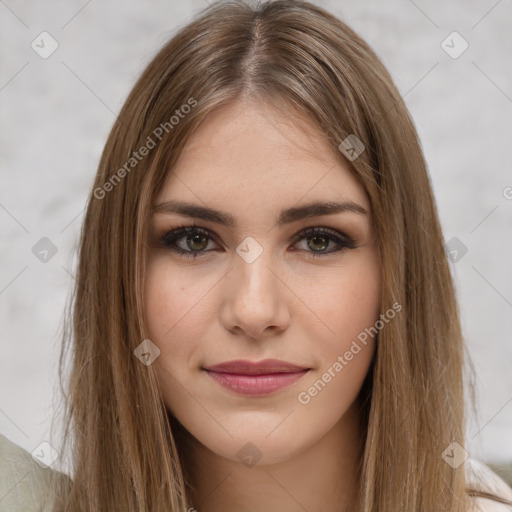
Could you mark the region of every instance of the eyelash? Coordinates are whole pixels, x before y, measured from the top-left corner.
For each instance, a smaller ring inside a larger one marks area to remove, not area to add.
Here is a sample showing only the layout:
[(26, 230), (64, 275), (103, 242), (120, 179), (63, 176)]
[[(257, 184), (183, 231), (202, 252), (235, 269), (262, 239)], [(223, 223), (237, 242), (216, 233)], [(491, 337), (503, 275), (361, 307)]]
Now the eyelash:
[[(178, 228), (167, 232), (160, 238), (159, 242), (161, 246), (181, 255), (181, 257), (194, 259), (210, 251), (203, 250), (199, 251), (195, 251), (185, 250), (177, 246), (176, 242), (187, 235), (201, 234), (215, 241), (215, 236), (207, 229), (194, 225), (192, 226), (181, 226)], [(333, 253), (339, 252), (348, 249), (356, 249), (358, 246), (352, 238), (333, 229), (322, 227), (315, 227), (305, 229), (296, 234), (293, 240), (294, 244), (303, 239), (315, 236), (319, 236), (326, 237), (329, 241), (333, 241), (338, 244), (341, 248), (324, 253), (312, 251), (307, 251), (311, 258), (325, 257)]]

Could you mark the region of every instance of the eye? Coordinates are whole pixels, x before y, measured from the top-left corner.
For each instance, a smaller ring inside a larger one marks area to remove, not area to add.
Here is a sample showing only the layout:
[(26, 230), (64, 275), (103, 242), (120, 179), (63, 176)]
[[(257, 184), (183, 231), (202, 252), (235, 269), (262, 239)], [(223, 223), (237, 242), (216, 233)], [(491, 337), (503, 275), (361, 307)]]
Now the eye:
[[(352, 238), (333, 229), (322, 227), (316, 227), (312, 228), (308, 228), (298, 233), (294, 239), (295, 243), (304, 239), (306, 240), (306, 252), (310, 255), (307, 257), (321, 257), (347, 249), (354, 249), (358, 247), (356, 243)], [(336, 248), (327, 252), (325, 252), (331, 242), (333, 242)], [(312, 251), (307, 250), (312, 248)]]
[[(215, 249), (208, 249), (210, 242), (214, 243), (215, 236), (207, 229), (195, 225), (193, 226), (181, 226), (164, 234), (160, 239), (160, 245), (174, 252), (179, 254), (183, 257), (195, 258)], [(306, 249), (298, 249), (307, 253), (309, 257), (321, 257), (347, 249), (356, 249), (358, 246), (352, 238), (335, 230), (328, 228), (315, 227), (303, 230), (294, 237), (293, 241), (294, 245), (303, 240), (305, 240)], [(334, 249), (326, 250), (332, 245), (334, 245)]]
[(190, 257), (195, 258), (201, 253), (203, 253), (208, 246), (208, 242), (212, 240), (212, 235), (209, 230), (199, 227), (195, 226), (182, 226), (166, 233), (161, 237), (160, 242), (163, 246), (185, 257)]

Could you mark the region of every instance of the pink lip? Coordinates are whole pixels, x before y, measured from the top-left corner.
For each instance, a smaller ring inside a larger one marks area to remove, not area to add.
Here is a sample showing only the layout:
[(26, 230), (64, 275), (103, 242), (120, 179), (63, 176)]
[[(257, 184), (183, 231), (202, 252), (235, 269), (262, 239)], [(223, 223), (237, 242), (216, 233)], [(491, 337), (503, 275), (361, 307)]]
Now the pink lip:
[(268, 394), (281, 389), (292, 384), (309, 371), (309, 368), (302, 367), (285, 362), (273, 359), (269, 359), (258, 362), (254, 362), (242, 360), (231, 361), (204, 368), (211, 377), (224, 387), (230, 390), (244, 395), (259, 396)]

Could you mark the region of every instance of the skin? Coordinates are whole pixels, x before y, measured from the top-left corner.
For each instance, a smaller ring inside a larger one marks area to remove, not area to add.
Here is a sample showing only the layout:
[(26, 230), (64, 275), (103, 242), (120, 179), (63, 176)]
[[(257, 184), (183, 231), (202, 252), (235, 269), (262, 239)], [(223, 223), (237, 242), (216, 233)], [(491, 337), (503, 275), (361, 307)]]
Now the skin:
[[(361, 430), (357, 396), (369, 368), (374, 349), (372, 338), (307, 405), (299, 402), (298, 394), (309, 389), (365, 329), (379, 320), (381, 279), (377, 246), (368, 197), (339, 152), (334, 151), (311, 120), (297, 114), (292, 122), (282, 117), (278, 111), (263, 103), (234, 103), (215, 111), (189, 139), (174, 168), (156, 197), (155, 204), (173, 199), (221, 210), (236, 217), (237, 229), (172, 213), (154, 213), (151, 228), (153, 244), (148, 253), (145, 295), (145, 320), (150, 339), (161, 351), (154, 363), (167, 410), (185, 429), (185, 463), (191, 474), (194, 508), (200, 512), (243, 511), (257, 512), (346, 510), (356, 497)], [(292, 385), (262, 397), (247, 397), (221, 387), (201, 367), (235, 359), (258, 361), (272, 357), (312, 369)], [(279, 227), (275, 222), (280, 210), (316, 201), (350, 200), (367, 209), (367, 216), (350, 211), (299, 220)], [(183, 250), (203, 252), (195, 258), (185, 258), (158, 244), (159, 237), (181, 225), (190, 226), (194, 224), (210, 231), (213, 238), (188, 243), (186, 234), (177, 242)], [(330, 253), (339, 247), (334, 239), (316, 241), (310, 235), (295, 241), (294, 235), (307, 227), (327, 227), (353, 238), (359, 247)], [(238, 255), (235, 249), (250, 235), (264, 251), (251, 264)], [(243, 447), (260, 460), (250, 467), (236, 453)], [(315, 251), (325, 255), (313, 258)]]

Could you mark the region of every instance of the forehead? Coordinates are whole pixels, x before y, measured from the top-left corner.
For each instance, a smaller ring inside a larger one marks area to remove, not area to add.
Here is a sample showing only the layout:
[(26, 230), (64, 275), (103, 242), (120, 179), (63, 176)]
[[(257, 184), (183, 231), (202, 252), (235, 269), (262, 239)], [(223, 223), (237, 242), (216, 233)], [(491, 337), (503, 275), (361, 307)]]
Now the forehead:
[(312, 120), (298, 114), (290, 119), (269, 105), (237, 102), (220, 108), (210, 115), (189, 138), (157, 198), (156, 203), (170, 199), (195, 200), (211, 206), (239, 205), (280, 209), (284, 204), (289, 205), (300, 202), (353, 200), (369, 211), (369, 202), (365, 192), (346, 163), (318, 129)]

